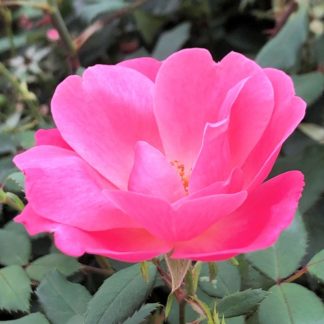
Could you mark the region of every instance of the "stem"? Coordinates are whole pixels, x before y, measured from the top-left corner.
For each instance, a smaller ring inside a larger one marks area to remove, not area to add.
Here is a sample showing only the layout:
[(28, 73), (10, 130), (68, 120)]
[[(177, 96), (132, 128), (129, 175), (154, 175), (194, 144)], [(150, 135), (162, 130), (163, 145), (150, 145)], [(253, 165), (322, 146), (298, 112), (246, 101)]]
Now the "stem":
[(58, 7), (57, 2), (56, 0), (47, 0), (49, 5), (51, 6), (51, 11), (50, 13), (53, 25), (57, 29), (61, 39), (70, 57), (70, 62), (72, 70), (75, 71), (80, 65), (78, 57), (76, 48), (67, 28)]
[(9, 40), (10, 46), (11, 56), (13, 56), (16, 54), (16, 50), (13, 38), (12, 25), (12, 18), (11, 11), (7, 8), (5, 7), (1, 8), (0, 6), (0, 12), (2, 15), (4, 22), (5, 27), (5, 31), (6, 35)]
[(95, 259), (99, 266), (103, 269), (107, 271), (111, 272), (111, 274), (115, 272), (113, 268), (107, 259), (108, 258), (102, 257), (104, 256), (95, 255)]
[(12, 86), (16, 92), (20, 95), (22, 100), (27, 106), (30, 110), (36, 120), (40, 121), (42, 118), (39, 112), (38, 105), (39, 107), (38, 101), (34, 93), (30, 92), (27, 87), (27, 86), (19, 82), (17, 78), (5, 67), (5, 65), (0, 62), (0, 75), (3, 75)]
[(307, 266), (306, 266), (302, 268), (296, 272), (286, 279), (281, 282), (288, 282), (286, 283), (292, 282), (296, 280), (302, 276), (306, 273), (308, 272), (308, 270)]
[(179, 324), (185, 324), (185, 315), (186, 301), (184, 300), (179, 303)]
[(106, 17), (99, 19), (85, 29), (75, 40), (75, 42), (77, 49), (80, 49), (92, 35), (102, 28), (106, 25), (110, 23), (114, 20), (123, 16), (136, 9), (142, 5), (149, 0), (134, 0), (130, 5), (115, 12), (107, 17)]
[(16, 0), (2, 0), (0, 6), (8, 6), (6, 7), (13, 6), (28, 6), (33, 8), (42, 10), (46, 11), (50, 11), (50, 7), (46, 4), (39, 3), (35, 2), (27, 1), (20, 0), (22, 1)]
[(114, 272), (114, 271), (109, 270), (86, 265), (82, 265), (81, 270), (85, 272), (91, 272), (99, 274), (107, 277), (111, 276)]

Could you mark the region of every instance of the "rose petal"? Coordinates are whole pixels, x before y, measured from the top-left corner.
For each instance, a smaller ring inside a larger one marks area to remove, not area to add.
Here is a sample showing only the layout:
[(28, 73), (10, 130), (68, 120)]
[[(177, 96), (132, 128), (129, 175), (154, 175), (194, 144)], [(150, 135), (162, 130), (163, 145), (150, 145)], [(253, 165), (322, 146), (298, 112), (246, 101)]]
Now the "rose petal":
[(39, 129), (35, 134), (36, 145), (51, 145), (61, 147), (66, 149), (73, 150), (72, 149), (64, 140), (59, 132), (56, 128), (52, 128), (54, 129)]
[(33, 209), (48, 219), (59, 223), (66, 224), (89, 230), (100, 230), (117, 227), (129, 227), (134, 226), (134, 222), (119, 210), (117, 210), (102, 192), (103, 188), (115, 188), (103, 178), (74, 152), (57, 147), (41, 145), (16, 156), (14, 159), (15, 164), (26, 174), (26, 192), (27, 198)]
[(274, 244), (283, 230), (288, 227), (294, 216), (304, 183), (302, 174), (298, 171), (291, 171), (280, 175), (264, 183), (249, 195), (246, 201), (238, 210), (231, 214), (222, 218), (205, 232), (201, 235), (192, 240), (184, 242), (177, 243), (174, 249), (173, 258), (183, 258), (197, 260), (208, 261), (223, 260), (226, 255), (235, 255), (252, 251), (266, 248)]
[(217, 77), (217, 71), (216, 66), (209, 52), (203, 49), (185, 49), (174, 54), (169, 57), (162, 63), (156, 79), (155, 96), (155, 105), (154, 110), (166, 155), (170, 161), (177, 160), (184, 164), (188, 170), (190, 169), (199, 151), (204, 129), (206, 122), (210, 122), (215, 121), (217, 110), (215, 106), (215, 88)]
[(177, 200), (185, 195), (185, 191), (180, 177), (177, 173), (175, 168), (167, 161), (162, 153), (147, 143), (145, 142), (137, 142), (135, 149), (135, 159), (133, 168), (130, 176), (128, 188), (131, 191), (151, 195), (165, 200), (169, 202)]
[(105, 191), (110, 199), (115, 202), (118, 207), (140, 224), (153, 235), (163, 240), (171, 242), (179, 241), (189, 239), (197, 235), (205, 230), (219, 218), (230, 213), (241, 205), (246, 197), (246, 193), (244, 192), (203, 197), (198, 199), (184, 200), (177, 202), (172, 206), (163, 200), (149, 196), (132, 192), (112, 191)]
[(57, 88), (52, 100), (52, 111), (55, 122), (64, 139), (79, 155), (104, 176), (120, 188), (126, 189), (130, 172), (133, 164), (135, 143), (139, 140), (144, 140), (158, 148), (161, 148), (159, 135), (153, 113), (153, 83), (147, 78), (135, 70), (119, 66), (109, 66), (97, 65), (85, 70), (82, 78), (77, 76), (67, 77)]
[(269, 124), (265, 132), (248, 158), (243, 167), (246, 180), (246, 186), (255, 186), (261, 183), (269, 174), (271, 170), (283, 143), (294, 130), (303, 118), (305, 114), (306, 103), (298, 97), (294, 97), (294, 91), (291, 78), (281, 71), (273, 69), (264, 69), (271, 82), (274, 90), (275, 98), (275, 107), (273, 115)]
[(146, 76), (153, 81), (155, 81), (156, 76), (161, 65), (161, 62), (153, 58), (149, 57), (140, 57), (142, 58), (138, 58), (126, 60), (117, 64), (120, 66), (122, 66), (126, 67), (131, 68), (141, 73)]
[(32, 235), (44, 232), (50, 232), (54, 233), (55, 243), (58, 248), (66, 254), (73, 256), (78, 257), (86, 253), (101, 255), (128, 262), (137, 262), (150, 259), (167, 252), (171, 250), (171, 246), (167, 243), (157, 239), (144, 230), (135, 228), (122, 228), (103, 231), (91, 232), (85, 231), (69, 226), (50, 221), (36, 213), (28, 204), (22, 213), (14, 219), (16, 222), (24, 224), (28, 232)]

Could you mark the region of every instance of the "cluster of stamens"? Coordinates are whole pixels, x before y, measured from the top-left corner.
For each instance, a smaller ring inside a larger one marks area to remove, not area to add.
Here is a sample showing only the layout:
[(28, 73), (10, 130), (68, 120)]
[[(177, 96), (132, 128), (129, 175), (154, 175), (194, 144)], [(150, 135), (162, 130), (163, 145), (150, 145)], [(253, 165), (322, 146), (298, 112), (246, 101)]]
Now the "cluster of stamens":
[(188, 193), (189, 181), (189, 177), (185, 172), (185, 168), (184, 164), (181, 163), (177, 160), (175, 160), (171, 162), (172, 163), (170, 164), (176, 168), (179, 175), (181, 179), (185, 192)]

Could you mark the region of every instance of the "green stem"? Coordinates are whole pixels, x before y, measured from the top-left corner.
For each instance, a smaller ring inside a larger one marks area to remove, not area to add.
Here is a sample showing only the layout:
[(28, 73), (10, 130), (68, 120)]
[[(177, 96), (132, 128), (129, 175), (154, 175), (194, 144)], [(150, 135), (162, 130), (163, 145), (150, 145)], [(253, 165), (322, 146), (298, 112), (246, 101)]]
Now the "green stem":
[(107, 258), (103, 257), (104, 256), (95, 255), (95, 259), (98, 264), (101, 268), (111, 272), (112, 273), (114, 273), (115, 272), (113, 268), (109, 262)]
[(13, 6), (26, 6), (46, 11), (50, 11), (50, 7), (46, 4), (39, 3), (35, 2), (19, 0), (2, 0), (2, 3), (1, 1), (0, 6), (8, 6), (6, 7)]
[(31, 112), (36, 120), (41, 121), (42, 119), (38, 108), (39, 106), (38, 101), (34, 93), (30, 92), (27, 87), (26, 84), (20, 83), (16, 77), (6, 68), (4, 64), (0, 62), (0, 75), (3, 75), (12, 86), (14, 88), (15, 92), (19, 94), (20, 95), (23, 102), (24, 102)]
[(12, 25), (12, 18), (11, 11), (7, 8), (5, 7), (1, 8), (0, 6), (0, 11), (2, 15), (4, 22), (5, 32), (10, 44), (11, 56), (13, 56), (16, 54), (16, 50), (13, 38)]
[(51, 6), (51, 11), (50, 13), (54, 27), (57, 29), (61, 39), (70, 57), (70, 62), (72, 70), (75, 71), (80, 65), (78, 57), (77, 50), (72, 38), (69, 33), (58, 7), (57, 2), (56, 0), (47, 0), (49, 5)]
[(185, 315), (186, 305), (186, 301), (184, 300), (179, 303), (179, 324), (183, 324), (187, 323), (185, 321), (186, 316)]

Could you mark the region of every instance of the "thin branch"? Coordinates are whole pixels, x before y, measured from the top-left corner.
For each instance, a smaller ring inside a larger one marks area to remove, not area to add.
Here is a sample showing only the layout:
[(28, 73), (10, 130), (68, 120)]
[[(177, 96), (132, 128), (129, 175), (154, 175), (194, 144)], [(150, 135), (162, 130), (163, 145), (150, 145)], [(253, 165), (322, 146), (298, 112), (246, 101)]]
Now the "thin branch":
[(76, 38), (75, 37), (74, 43), (77, 50), (79, 50), (93, 34), (100, 30), (106, 25), (107, 25), (112, 22), (112, 21), (125, 15), (136, 9), (142, 5), (149, 0), (135, 0), (133, 3), (128, 6), (116, 11), (112, 14), (106, 17), (99, 19), (89, 26)]
[(51, 7), (48, 5), (44, 3), (40, 3), (20, 0), (3, 0), (1, 1), (0, 2), (0, 6), (4, 6), (8, 7), (13, 6), (28, 6), (33, 8), (42, 10), (48, 12), (52, 11), (51, 10)]
[(308, 267), (306, 266), (302, 268), (293, 274), (289, 277), (281, 281), (281, 283), (283, 282), (288, 283), (292, 282), (296, 280), (301, 277), (308, 272)]
[(70, 58), (70, 64), (73, 71), (75, 71), (80, 65), (77, 53), (77, 50), (75, 45), (71, 37), (63, 19), (58, 7), (57, 2), (56, 0), (47, 0), (49, 5), (51, 8), (50, 14), (51, 16), (52, 22), (54, 26), (57, 30), (63, 43)]

